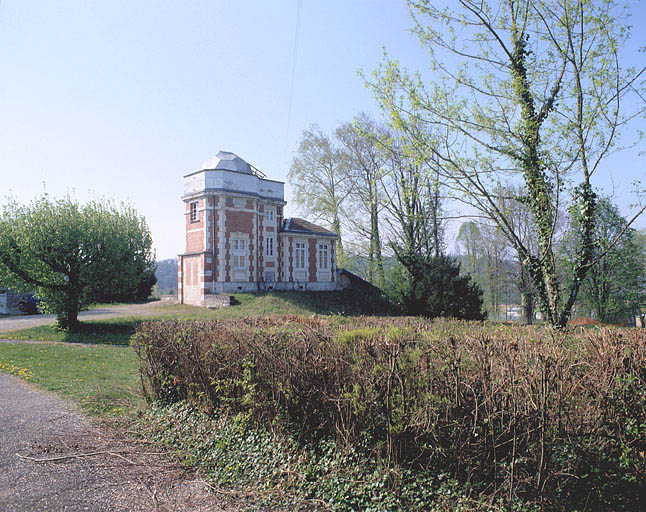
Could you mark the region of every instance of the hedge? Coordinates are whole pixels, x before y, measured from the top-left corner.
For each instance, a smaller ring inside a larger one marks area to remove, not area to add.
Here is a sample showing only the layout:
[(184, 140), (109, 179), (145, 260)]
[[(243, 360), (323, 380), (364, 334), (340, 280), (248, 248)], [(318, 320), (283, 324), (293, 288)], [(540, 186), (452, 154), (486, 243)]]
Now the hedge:
[(351, 319), (286, 317), (200, 322), (150, 322), (142, 324), (135, 337), (145, 394), (149, 400), (167, 402), (187, 401), (211, 415), (244, 413), (255, 425), (292, 432), (303, 445), (314, 446), (325, 440), (333, 440), (339, 450), (360, 447), (385, 464), (423, 472), (445, 473), (488, 494), (510, 500), (521, 498), (552, 508), (601, 507), (631, 510), (639, 500), (646, 468), (646, 332), (633, 329), (605, 329), (558, 333), (541, 327), (494, 326), (445, 320), (432, 322), (409, 318), (363, 318)]

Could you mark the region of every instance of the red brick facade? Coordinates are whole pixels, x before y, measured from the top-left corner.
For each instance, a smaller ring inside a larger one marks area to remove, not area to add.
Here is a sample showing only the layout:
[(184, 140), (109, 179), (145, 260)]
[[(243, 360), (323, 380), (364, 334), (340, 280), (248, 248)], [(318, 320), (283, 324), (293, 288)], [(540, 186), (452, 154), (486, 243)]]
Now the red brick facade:
[[(306, 228), (291, 230), (284, 227), (297, 220), (303, 225), (302, 219), (289, 219), (283, 223), (283, 184), (240, 169), (240, 158), (222, 151), (209, 165), (218, 167), (208, 167), (185, 176), (185, 253), (178, 256), (178, 294), (180, 302), (201, 305), (209, 303), (205, 296), (214, 293), (245, 291), (262, 291), (266, 289), (302, 289), (325, 290), (334, 289), (334, 235), (306, 222)], [(323, 241), (329, 245), (330, 267), (324, 271), (318, 268), (318, 244)], [(295, 242), (306, 244), (306, 268), (295, 269)], [(236, 157), (238, 164), (229, 164), (219, 172), (221, 162), (233, 162)], [(233, 246), (233, 239), (245, 240), (244, 244), (236, 242), (237, 250)], [(208, 181), (210, 176), (221, 181)], [(315, 230), (308, 233), (307, 226)], [(216, 189), (224, 185), (226, 190)]]

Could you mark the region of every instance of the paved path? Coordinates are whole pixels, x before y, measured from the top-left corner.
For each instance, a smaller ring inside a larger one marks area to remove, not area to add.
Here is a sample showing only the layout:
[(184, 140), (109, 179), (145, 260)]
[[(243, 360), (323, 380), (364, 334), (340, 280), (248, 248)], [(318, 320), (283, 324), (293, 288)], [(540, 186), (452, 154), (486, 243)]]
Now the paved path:
[[(96, 424), (75, 410), (73, 405), (49, 393), (39, 390), (11, 376), (0, 373), (0, 512), (53, 511), (223, 511), (214, 494), (206, 492), (204, 483), (182, 473), (165, 456), (145, 451), (151, 449), (127, 439), (106, 427)], [(56, 462), (41, 460), (59, 458)]]
[[(102, 307), (80, 312), (79, 318), (83, 320), (96, 320), (119, 317), (136, 316), (154, 316), (158, 314), (157, 307), (161, 305), (167, 305), (171, 303), (170, 301), (157, 301), (143, 304), (131, 304)], [(0, 333), (13, 331), (38, 326), (51, 324), (54, 320), (56, 316), (49, 314), (44, 315), (20, 315), (0, 317)]]

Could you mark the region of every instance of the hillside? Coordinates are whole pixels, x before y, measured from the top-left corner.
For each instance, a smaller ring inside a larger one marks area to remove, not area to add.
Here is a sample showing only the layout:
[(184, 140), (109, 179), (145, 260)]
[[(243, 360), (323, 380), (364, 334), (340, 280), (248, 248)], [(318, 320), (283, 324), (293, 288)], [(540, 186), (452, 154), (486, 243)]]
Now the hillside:
[(177, 284), (178, 280), (177, 271), (177, 259), (170, 259), (162, 260), (157, 262), (157, 268), (156, 272), (157, 282), (157, 288), (160, 294), (169, 294), (177, 292)]

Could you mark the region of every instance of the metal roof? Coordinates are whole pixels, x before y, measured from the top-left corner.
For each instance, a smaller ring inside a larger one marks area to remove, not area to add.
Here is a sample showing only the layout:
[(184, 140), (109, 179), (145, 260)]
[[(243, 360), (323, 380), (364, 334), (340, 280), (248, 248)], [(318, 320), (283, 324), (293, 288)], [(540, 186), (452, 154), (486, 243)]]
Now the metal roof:
[(219, 151), (215, 156), (204, 162), (201, 170), (226, 170), (245, 173), (249, 174), (253, 174), (250, 164), (245, 161), (234, 153), (225, 151)]
[(258, 169), (241, 158), (234, 153), (226, 151), (219, 151), (216, 155), (203, 163), (201, 170), (225, 170), (255, 175), (261, 178), (265, 179), (266, 175)]

